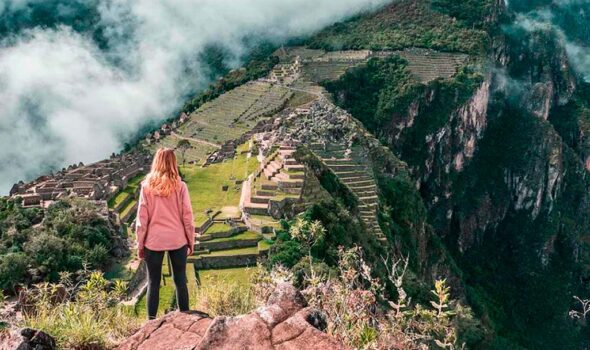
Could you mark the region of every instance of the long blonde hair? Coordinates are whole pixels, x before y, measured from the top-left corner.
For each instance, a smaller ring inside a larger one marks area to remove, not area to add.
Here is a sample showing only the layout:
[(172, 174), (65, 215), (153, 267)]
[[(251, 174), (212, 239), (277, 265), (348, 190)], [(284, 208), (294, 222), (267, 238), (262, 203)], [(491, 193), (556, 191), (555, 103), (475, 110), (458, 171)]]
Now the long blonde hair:
[(179, 188), (180, 183), (180, 179), (177, 162), (174, 150), (167, 148), (160, 148), (156, 153), (153, 160), (150, 173), (147, 174), (145, 181), (150, 191), (156, 195), (165, 197), (168, 196)]

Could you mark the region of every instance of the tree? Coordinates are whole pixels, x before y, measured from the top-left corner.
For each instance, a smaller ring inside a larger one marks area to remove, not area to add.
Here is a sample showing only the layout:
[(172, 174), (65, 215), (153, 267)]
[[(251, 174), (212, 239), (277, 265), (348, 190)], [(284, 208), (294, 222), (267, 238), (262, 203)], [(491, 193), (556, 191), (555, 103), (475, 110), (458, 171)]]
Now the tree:
[(187, 150), (191, 148), (191, 145), (189, 141), (185, 139), (180, 139), (177, 145), (177, 149), (179, 150), (181, 154), (183, 166), (185, 163), (185, 154)]
[(25, 279), (28, 265), (28, 259), (26, 254), (18, 252), (20, 253), (9, 253), (0, 257), (0, 290), (12, 290)]

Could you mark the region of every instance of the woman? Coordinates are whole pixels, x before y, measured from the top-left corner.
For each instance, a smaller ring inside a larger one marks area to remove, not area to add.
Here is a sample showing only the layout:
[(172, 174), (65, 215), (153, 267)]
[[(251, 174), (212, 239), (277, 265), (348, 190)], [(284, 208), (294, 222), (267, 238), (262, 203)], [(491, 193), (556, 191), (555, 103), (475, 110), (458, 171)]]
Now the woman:
[(150, 172), (142, 183), (139, 202), (136, 228), (139, 258), (145, 260), (148, 272), (147, 311), (149, 319), (154, 319), (157, 314), (159, 299), (159, 291), (164, 253), (168, 252), (172, 269), (176, 292), (176, 298), (180, 311), (189, 311), (189, 305), (186, 275), (186, 268), (187, 256), (192, 255), (194, 247), (194, 236), (195, 230), (192, 209), (187, 186), (180, 178), (176, 159), (173, 149), (161, 148), (155, 154)]

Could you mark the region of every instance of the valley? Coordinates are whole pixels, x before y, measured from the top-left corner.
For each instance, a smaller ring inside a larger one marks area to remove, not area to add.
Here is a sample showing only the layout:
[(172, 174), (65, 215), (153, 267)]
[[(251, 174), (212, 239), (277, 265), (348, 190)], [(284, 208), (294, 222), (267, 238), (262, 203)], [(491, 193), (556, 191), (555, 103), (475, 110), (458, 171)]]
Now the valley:
[[(5, 216), (6, 263), (0, 265), (16, 277), (7, 280), (6, 290), (24, 283), (57, 280), (60, 265), (79, 270), (90, 259), (114, 283), (126, 283), (124, 309), (135, 321), (145, 315), (145, 269), (136, 256), (133, 230), (140, 184), (149, 168), (152, 155), (161, 147), (174, 148), (181, 176), (189, 188), (196, 226), (195, 248), (187, 263), (191, 308), (211, 312), (211, 316), (247, 314), (255, 307), (254, 297), (272, 298), (266, 288), (288, 281), (301, 290), (309, 302), (328, 316), (327, 322), (316, 316), (314, 325), (353, 348), (394, 348), (543, 349), (577, 349), (587, 347), (589, 336), (583, 306), (590, 293), (590, 246), (588, 242), (590, 193), (588, 133), (590, 86), (580, 73), (579, 62), (552, 26), (528, 28), (521, 18), (538, 21), (536, 10), (559, 11), (571, 4), (525, 6), (501, 1), (395, 0), (374, 13), (360, 14), (284, 45), (274, 46), (262, 55), (255, 55), (240, 68), (228, 69), (172, 117), (146, 131), (128, 150), (92, 164), (75, 164), (27, 183), (17, 182), (0, 204)], [(161, 287), (159, 317), (174, 308), (175, 300), (171, 271), (165, 262)], [(53, 256), (45, 253), (44, 245), (59, 252)], [(27, 260), (30, 253), (49, 258)], [(79, 240), (69, 251), (61, 246)], [(73, 259), (55, 258), (72, 253)], [(36, 228), (44, 234), (34, 238)]]

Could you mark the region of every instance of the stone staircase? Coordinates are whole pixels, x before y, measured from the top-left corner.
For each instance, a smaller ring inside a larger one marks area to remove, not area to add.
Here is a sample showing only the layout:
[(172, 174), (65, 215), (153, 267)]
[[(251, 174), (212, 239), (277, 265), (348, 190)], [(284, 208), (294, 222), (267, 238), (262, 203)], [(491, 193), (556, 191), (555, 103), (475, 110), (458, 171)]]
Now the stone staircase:
[(377, 216), (379, 205), (379, 200), (377, 186), (373, 173), (363, 156), (356, 149), (347, 147), (344, 143), (329, 143), (325, 144), (317, 143), (311, 143), (311, 149), (338, 178), (344, 184), (356, 195), (359, 200), (359, 210), (361, 218), (369, 230), (373, 232), (379, 240), (386, 240), (378, 222)]
[(244, 195), (242, 208), (246, 224), (254, 231), (262, 234), (266, 237), (271, 238), (274, 234), (274, 229), (280, 227), (280, 222), (271, 216), (270, 207), (274, 204), (288, 198), (300, 201), (305, 181), (305, 166), (297, 161), (293, 156), (295, 149), (292, 145), (283, 144), (261, 163), (261, 167), (254, 175), (250, 183), (250, 188)]
[(257, 177), (255, 177), (249, 197), (245, 198), (243, 211), (251, 215), (269, 215), (268, 209), (271, 200), (276, 199), (281, 199), (285, 197), (296, 197), (300, 194), (303, 187), (305, 175), (304, 166), (298, 163), (292, 156), (295, 150), (292, 146), (280, 146), (280, 148), (267, 159), (262, 165)]

